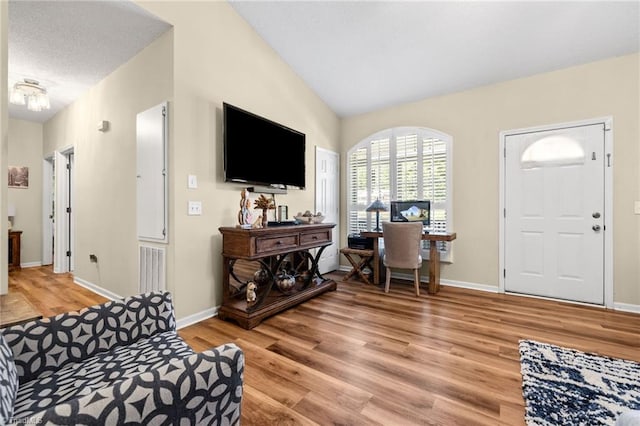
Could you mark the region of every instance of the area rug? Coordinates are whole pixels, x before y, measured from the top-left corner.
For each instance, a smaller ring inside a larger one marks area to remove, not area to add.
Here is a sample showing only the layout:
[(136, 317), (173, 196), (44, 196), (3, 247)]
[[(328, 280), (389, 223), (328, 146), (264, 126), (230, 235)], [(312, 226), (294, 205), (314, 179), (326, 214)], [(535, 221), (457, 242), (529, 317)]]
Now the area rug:
[(621, 412), (631, 409), (640, 409), (640, 364), (636, 362), (606, 357), (529, 340), (521, 340), (519, 346), (523, 384), (523, 393), (526, 407), (525, 418), (527, 425), (613, 425)]

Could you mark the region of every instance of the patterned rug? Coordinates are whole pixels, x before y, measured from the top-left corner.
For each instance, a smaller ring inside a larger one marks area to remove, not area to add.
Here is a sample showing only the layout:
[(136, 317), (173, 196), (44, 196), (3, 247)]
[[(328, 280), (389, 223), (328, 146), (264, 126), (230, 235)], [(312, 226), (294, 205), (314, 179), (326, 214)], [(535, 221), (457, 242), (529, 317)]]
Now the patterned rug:
[(620, 413), (629, 409), (640, 409), (640, 364), (636, 362), (600, 356), (528, 340), (521, 340), (519, 347), (521, 359), (521, 371), (523, 379), (523, 393), (526, 407), (525, 418), (528, 425), (613, 425)]

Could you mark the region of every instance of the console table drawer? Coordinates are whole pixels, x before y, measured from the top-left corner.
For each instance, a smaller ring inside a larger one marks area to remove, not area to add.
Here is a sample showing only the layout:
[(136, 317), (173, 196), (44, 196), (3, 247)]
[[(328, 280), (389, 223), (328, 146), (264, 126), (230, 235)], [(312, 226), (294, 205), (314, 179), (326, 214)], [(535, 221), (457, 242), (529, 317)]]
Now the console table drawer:
[(331, 242), (331, 230), (327, 230), (325, 231), (321, 231), (310, 233), (305, 233), (301, 234), (300, 239), (300, 245), (305, 246), (309, 244), (316, 244), (326, 242)]
[(275, 251), (294, 249), (298, 247), (298, 235), (281, 235), (281, 236), (262, 238), (256, 238), (256, 254)]

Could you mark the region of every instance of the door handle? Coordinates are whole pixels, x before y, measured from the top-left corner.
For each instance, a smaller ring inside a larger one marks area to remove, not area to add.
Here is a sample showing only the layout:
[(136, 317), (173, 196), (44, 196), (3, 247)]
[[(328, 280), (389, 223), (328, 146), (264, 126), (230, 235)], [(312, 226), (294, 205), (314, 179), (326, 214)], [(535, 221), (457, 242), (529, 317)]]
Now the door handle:
[(594, 212), (593, 214), (592, 212), (592, 217), (596, 219), (600, 218), (601, 216), (602, 215), (598, 212)]
[(596, 231), (597, 232), (601, 230), (601, 229), (600, 225), (596, 225), (598, 224), (592, 226), (593, 231)]

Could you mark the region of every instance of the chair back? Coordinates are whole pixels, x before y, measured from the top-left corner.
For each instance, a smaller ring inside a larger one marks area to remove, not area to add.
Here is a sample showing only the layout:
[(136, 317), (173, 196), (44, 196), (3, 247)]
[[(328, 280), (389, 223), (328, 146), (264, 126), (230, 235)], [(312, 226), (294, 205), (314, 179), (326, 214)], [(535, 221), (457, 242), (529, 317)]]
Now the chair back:
[(393, 268), (410, 269), (420, 268), (422, 263), (421, 252), (421, 244), (423, 228), (422, 222), (383, 222), (383, 236), (385, 253), (383, 262), (385, 266)]

